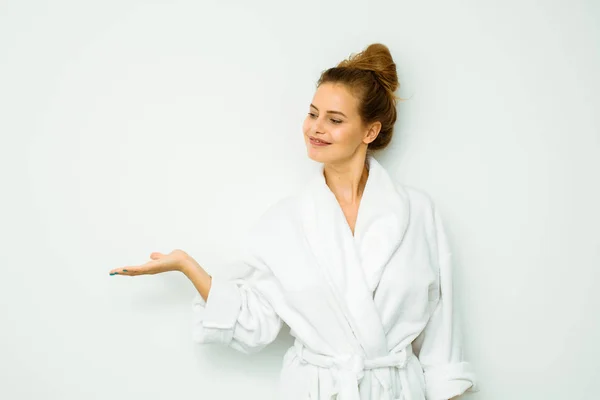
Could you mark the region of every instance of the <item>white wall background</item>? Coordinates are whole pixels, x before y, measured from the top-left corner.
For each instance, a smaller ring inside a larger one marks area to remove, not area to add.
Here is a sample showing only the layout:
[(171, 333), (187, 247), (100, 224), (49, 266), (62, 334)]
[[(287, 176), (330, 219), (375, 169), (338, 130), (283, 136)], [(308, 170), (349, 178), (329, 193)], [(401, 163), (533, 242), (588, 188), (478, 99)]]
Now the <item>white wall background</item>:
[(191, 301), (196, 289), (178, 272), (136, 277), (108, 276), (110, 268), (147, 262), (150, 252), (184, 248), (213, 274), (228, 274), (245, 230), (268, 206), (302, 182), (316, 165), (306, 157), (301, 128), (320, 72), (375, 41), (389, 45), (398, 67), (402, 98), (393, 146), (377, 157), (395, 178), (428, 191), (442, 210), (456, 257), (457, 306), (463, 308), (467, 355), (477, 369), (481, 392), (466, 397), (479, 400), (592, 399), (600, 372), (599, 318), (600, 220), (600, 5), (594, 1), (468, 1), (446, 2), (388, 1), (321, 2), (116, 1), (3, 1), (0, 5), (0, 165), (1, 169), (0, 390), (1, 399), (261, 399), (273, 396), (283, 353), (292, 342), (288, 328), (263, 352), (249, 357), (228, 348), (195, 345), (191, 340)]

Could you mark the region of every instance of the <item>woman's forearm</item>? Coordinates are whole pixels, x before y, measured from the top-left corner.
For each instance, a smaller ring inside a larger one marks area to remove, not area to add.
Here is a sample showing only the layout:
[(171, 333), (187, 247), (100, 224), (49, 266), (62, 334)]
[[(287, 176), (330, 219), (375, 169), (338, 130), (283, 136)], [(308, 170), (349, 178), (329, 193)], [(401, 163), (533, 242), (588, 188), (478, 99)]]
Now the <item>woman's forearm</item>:
[(182, 263), (181, 270), (192, 282), (196, 289), (205, 301), (208, 299), (208, 295), (210, 291), (211, 284), (212, 278), (192, 257), (187, 257)]

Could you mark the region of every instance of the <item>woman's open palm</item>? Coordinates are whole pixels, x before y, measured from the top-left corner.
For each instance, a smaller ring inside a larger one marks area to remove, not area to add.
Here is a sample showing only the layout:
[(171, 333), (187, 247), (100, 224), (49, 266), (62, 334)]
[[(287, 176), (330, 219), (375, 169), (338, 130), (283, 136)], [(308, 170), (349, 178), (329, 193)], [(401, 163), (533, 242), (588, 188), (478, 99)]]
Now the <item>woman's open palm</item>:
[(182, 250), (177, 249), (167, 254), (163, 254), (159, 252), (152, 252), (150, 256), (151, 260), (139, 266), (126, 266), (114, 269), (110, 271), (110, 275), (116, 275), (114, 274), (132, 276), (150, 274), (154, 274), (171, 271), (180, 271), (184, 261), (189, 257), (187, 253)]

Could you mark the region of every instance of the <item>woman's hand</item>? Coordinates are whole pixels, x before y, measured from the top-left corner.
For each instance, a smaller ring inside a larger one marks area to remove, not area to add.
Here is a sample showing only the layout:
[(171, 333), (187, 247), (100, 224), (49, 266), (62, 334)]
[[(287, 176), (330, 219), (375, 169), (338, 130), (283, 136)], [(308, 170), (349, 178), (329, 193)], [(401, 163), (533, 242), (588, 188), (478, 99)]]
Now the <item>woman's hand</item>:
[(126, 266), (114, 269), (110, 271), (110, 275), (126, 275), (133, 276), (137, 275), (154, 274), (171, 271), (182, 271), (184, 265), (189, 262), (190, 256), (182, 250), (177, 249), (166, 255), (158, 252), (151, 253), (150, 257), (152, 260), (144, 264), (137, 266)]

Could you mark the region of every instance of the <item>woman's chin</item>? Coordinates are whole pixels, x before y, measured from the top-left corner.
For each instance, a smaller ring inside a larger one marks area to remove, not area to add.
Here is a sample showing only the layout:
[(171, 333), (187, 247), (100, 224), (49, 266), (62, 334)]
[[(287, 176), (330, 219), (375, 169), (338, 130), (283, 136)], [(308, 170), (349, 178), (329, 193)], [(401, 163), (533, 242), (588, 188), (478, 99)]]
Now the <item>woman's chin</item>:
[(318, 148), (316, 152), (314, 148), (309, 147), (308, 149), (307, 147), (307, 156), (314, 161), (317, 162), (323, 163), (329, 157), (325, 157), (322, 151), (318, 151), (320, 150)]

